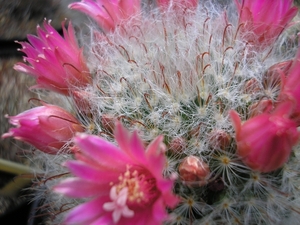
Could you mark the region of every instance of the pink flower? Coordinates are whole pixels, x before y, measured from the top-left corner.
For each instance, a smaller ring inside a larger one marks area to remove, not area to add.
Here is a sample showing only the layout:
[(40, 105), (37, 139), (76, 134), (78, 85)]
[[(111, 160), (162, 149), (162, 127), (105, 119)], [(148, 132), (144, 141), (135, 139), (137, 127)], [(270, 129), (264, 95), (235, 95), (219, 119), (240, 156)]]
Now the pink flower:
[(242, 34), (248, 42), (254, 42), (254, 44), (259, 45), (263, 44), (263, 46), (272, 44), (281, 33), (286, 27), (290, 21), (294, 18), (298, 11), (297, 7), (293, 7), (293, 0), (242, 0), (241, 4), (238, 0), (234, 0), (237, 6), (239, 11), (239, 23), (243, 25), (241, 30)]
[(106, 32), (113, 31), (118, 24), (123, 20), (129, 19), (132, 16), (139, 14), (141, 10), (141, 0), (83, 0), (80, 2), (76, 2), (69, 5), (69, 8), (77, 10), (82, 12), (86, 14), (95, 20), (102, 29)]
[(44, 30), (38, 26), (37, 31), (38, 36), (28, 35), (28, 39), (30, 43), (25, 42), (21, 42), (22, 47), (21, 51), (28, 55), (23, 59), (30, 64), (18, 63), (13, 67), (18, 71), (26, 73), (36, 78), (37, 85), (32, 88), (42, 88), (54, 91), (66, 95), (68, 95), (72, 86), (82, 87), (91, 82), (91, 78), (81, 50), (78, 46), (75, 37), (74, 30), (70, 21), (67, 31), (62, 23), (64, 38), (50, 25), (50, 20), (47, 24), (46, 20), (44, 23)]
[(16, 128), (11, 128), (8, 133), (3, 134), (1, 138), (13, 137), (18, 140), (26, 142), (34, 146), (38, 149), (46, 153), (51, 154), (56, 154), (67, 142), (71, 140), (76, 132), (83, 132), (84, 130), (76, 118), (69, 113), (63, 109), (57, 106), (52, 105), (44, 104), (44, 106), (37, 107), (26, 111), (15, 116), (10, 116), (9, 120), (12, 125), (16, 126)]
[(261, 172), (271, 172), (283, 166), (289, 158), (292, 148), (298, 141), (299, 135), (296, 124), (288, 118), (291, 109), (291, 105), (289, 102), (280, 104), (272, 114), (264, 113), (248, 120), (242, 124), (239, 116), (236, 111), (230, 111), (230, 115), (236, 132), (237, 154), (241, 157), (242, 161), (252, 169)]
[(173, 181), (163, 178), (162, 172), (166, 162), (163, 149), (162, 136), (158, 137), (150, 143), (145, 151), (136, 131), (131, 136), (120, 123), (117, 123), (115, 129), (115, 138), (119, 146), (118, 147), (107, 141), (99, 137), (91, 135), (81, 134), (75, 137), (75, 144), (80, 150), (76, 155), (78, 159), (64, 163), (75, 176), (74, 178), (69, 178), (54, 187), (54, 190), (72, 198), (90, 198), (93, 199), (76, 207), (68, 214), (65, 220), (65, 224), (85, 224), (94, 225), (98, 224), (141, 225), (156, 225), (161, 224), (167, 218), (166, 207), (174, 207), (178, 202), (178, 198), (172, 194)]

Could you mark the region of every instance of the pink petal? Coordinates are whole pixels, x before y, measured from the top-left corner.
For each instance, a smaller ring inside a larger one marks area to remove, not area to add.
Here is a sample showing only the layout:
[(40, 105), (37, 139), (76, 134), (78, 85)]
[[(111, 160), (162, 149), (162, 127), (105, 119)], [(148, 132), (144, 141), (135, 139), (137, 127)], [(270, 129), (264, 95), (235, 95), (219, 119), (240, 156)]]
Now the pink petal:
[(25, 73), (32, 76), (36, 78), (38, 77), (38, 73), (35, 70), (35, 69), (23, 63), (16, 63), (13, 68), (18, 71), (21, 72)]
[(120, 148), (128, 154), (132, 155), (131, 154), (131, 151), (129, 143), (129, 140), (130, 136), (128, 132), (122, 125), (120, 122), (116, 122), (115, 130), (114, 135), (115, 135), (115, 139), (117, 142)]
[[(124, 168), (117, 168), (111, 169), (105, 168), (107, 169), (100, 168), (96, 168), (92, 166), (90, 166), (85, 163), (78, 161), (73, 160), (75, 161), (67, 161), (65, 164), (73, 174), (83, 179), (90, 181), (92, 181), (99, 184), (104, 183), (109, 183), (109, 182), (118, 180), (118, 178), (120, 174), (120, 172), (124, 171), (125, 165)], [(111, 167), (115, 166), (112, 163)]]
[[(108, 183), (102, 184), (100, 184), (83, 180), (79, 178), (70, 178), (66, 179), (58, 185), (54, 186), (53, 190), (69, 197), (79, 198), (83, 198), (97, 196), (100, 194), (104, 194), (109, 192), (110, 186), (106, 184)], [(100, 190), (102, 191), (100, 193), (99, 189)]]
[(71, 210), (70, 212), (67, 216), (65, 220), (65, 223), (74, 224), (78, 224), (83, 223), (86, 221), (94, 220), (102, 216), (104, 212), (103, 207), (102, 207), (105, 202), (109, 201), (108, 196), (106, 197), (100, 197), (96, 199), (86, 203), (80, 205)]
[(120, 0), (119, 2), (119, 6), (124, 12), (125, 13), (125, 17), (129, 17), (138, 13), (140, 13), (141, 4), (141, 0)]
[(152, 215), (155, 219), (157, 221), (162, 221), (166, 219), (167, 217), (167, 215), (165, 205), (163, 201), (164, 200), (160, 198), (158, 199), (157, 199), (152, 208)]
[(120, 165), (125, 165), (127, 161), (127, 163), (131, 163), (132, 161), (124, 152), (111, 143), (97, 136), (81, 134), (80, 134), (76, 136), (74, 140), (75, 142), (85, 155), (96, 161), (98, 161), (100, 165), (110, 167), (114, 166), (118, 167)]
[(237, 139), (238, 141), (239, 137), (241, 130), (241, 120), (238, 113), (236, 111), (232, 110), (229, 113), (230, 116), (234, 127), (235, 129)]
[(143, 145), (141, 141), (138, 136), (136, 131), (134, 131), (130, 139), (129, 147), (131, 156), (141, 163), (143, 163), (143, 161), (146, 161), (145, 152), (144, 146)]
[(110, 214), (106, 214), (104, 215), (98, 219), (95, 220), (91, 223), (88, 225), (113, 225), (116, 223), (113, 223), (112, 219)]
[(157, 165), (154, 167), (150, 166), (150, 168), (149, 169), (154, 176), (161, 176), (161, 172), (163, 169), (165, 165), (165, 161), (166, 161), (164, 153), (162, 151), (162, 147), (161, 147), (163, 139), (163, 136), (158, 136), (149, 144), (146, 150), (146, 155), (149, 165), (153, 165), (153, 164)]

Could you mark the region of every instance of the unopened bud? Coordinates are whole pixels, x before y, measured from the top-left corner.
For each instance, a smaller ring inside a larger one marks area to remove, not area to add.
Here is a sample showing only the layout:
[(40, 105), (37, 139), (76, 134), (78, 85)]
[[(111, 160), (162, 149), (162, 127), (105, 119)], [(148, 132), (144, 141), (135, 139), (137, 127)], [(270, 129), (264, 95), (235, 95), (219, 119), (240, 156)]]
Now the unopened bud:
[(185, 147), (186, 147), (186, 143), (185, 139), (184, 139), (180, 137), (177, 137), (173, 139), (172, 140), (169, 145), (169, 150), (173, 152), (174, 153), (182, 153)]
[(181, 180), (185, 182), (189, 185), (193, 185), (202, 186), (207, 184), (207, 180), (210, 174), (209, 166), (202, 159), (198, 157), (193, 156), (189, 156), (185, 158), (184, 158), (180, 165), (179, 166), (179, 173)]
[(45, 104), (42, 106), (36, 107), (23, 112), (18, 115), (14, 116), (9, 116), (9, 122), (16, 127), (10, 128), (9, 132), (2, 135), (2, 138), (13, 137), (18, 140), (28, 143), (34, 146), (41, 151), (45, 153), (52, 154), (59, 154), (62, 149), (67, 143), (71, 141), (76, 132), (84, 132), (84, 128), (76, 118), (71, 114), (63, 109), (59, 107), (54, 105)]
[(291, 111), (292, 105), (288, 102), (279, 104), (272, 114), (266, 113), (253, 117), (242, 124), (237, 111), (231, 111), (230, 114), (236, 133), (237, 155), (241, 158), (243, 162), (253, 170), (265, 173), (275, 171), (284, 165), (287, 161), (291, 153), (293, 146), (297, 144), (299, 139), (299, 134), (296, 123), (288, 118), (287, 117), (288, 112)]
[(231, 137), (228, 133), (223, 130), (219, 129), (217, 129), (212, 131), (211, 131), (208, 136), (209, 141), (208, 142), (210, 148), (215, 149), (220, 149), (224, 150), (230, 145), (231, 141)]

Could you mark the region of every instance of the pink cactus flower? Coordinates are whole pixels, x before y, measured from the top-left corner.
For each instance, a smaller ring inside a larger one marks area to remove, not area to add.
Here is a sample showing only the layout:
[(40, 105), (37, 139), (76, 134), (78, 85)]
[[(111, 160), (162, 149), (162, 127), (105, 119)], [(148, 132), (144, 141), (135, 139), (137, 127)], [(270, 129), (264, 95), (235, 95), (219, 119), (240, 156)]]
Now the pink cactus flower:
[(76, 86), (81, 88), (91, 82), (91, 77), (83, 56), (82, 49), (79, 48), (75, 38), (74, 29), (70, 21), (68, 26), (68, 30), (64, 27), (65, 23), (62, 24), (64, 39), (51, 25), (49, 20), (48, 24), (45, 20), (44, 25), (44, 30), (38, 26), (37, 31), (38, 36), (28, 35), (28, 39), (30, 43), (25, 42), (21, 42), (22, 48), (19, 50), (23, 52), (28, 56), (24, 57), (24, 61), (29, 63), (30, 65), (23, 63), (17, 63), (14, 67), (15, 70), (26, 73), (36, 78), (37, 85), (32, 88), (41, 88), (51, 90), (66, 95), (70, 94), (70, 87)]
[(273, 43), (276, 39), (288, 25), (290, 21), (294, 18), (297, 13), (297, 7), (293, 7), (293, 0), (241, 0), (241, 2), (235, 0), (235, 2), (239, 11), (239, 22), (242, 26), (241, 32), (248, 42), (254, 42), (254, 44), (259, 44), (263, 47), (268, 46)]
[(230, 115), (236, 132), (237, 154), (241, 157), (242, 161), (252, 169), (256, 171), (267, 173), (275, 170), (283, 166), (287, 162), (293, 147), (298, 141), (299, 135), (296, 124), (288, 118), (292, 105), (289, 102), (278, 105), (276, 110), (272, 114), (264, 113), (248, 120), (242, 124), (238, 114), (236, 111), (230, 111)]
[(15, 128), (11, 128), (8, 133), (3, 134), (1, 138), (13, 137), (18, 140), (28, 143), (34, 146), (41, 151), (50, 154), (57, 154), (66, 143), (71, 140), (76, 132), (83, 132), (84, 130), (80, 123), (77, 120), (77, 119), (68, 112), (58, 106), (45, 104), (43, 106), (37, 107), (26, 111), (15, 116), (10, 116), (9, 120), (12, 125), (16, 126)]
[(80, 2), (76, 2), (69, 5), (69, 8), (77, 10), (82, 12), (94, 19), (103, 30), (105, 32), (113, 31), (118, 24), (123, 20), (129, 19), (131, 17), (140, 13), (141, 9), (141, 0), (83, 0)]
[(178, 198), (172, 194), (173, 181), (163, 178), (162, 173), (165, 165), (164, 146), (162, 143), (163, 137), (159, 136), (148, 145), (145, 150), (136, 132), (131, 135), (128, 132), (120, 123), (117, 123), (115, 129), (115, 138), (118, 144), (118, 147), (107, 141), (99, 137), (91, 135), (80, 134), (74, 138), (75, 144), (80, 150), (76, 155), (78, 160), (68, 161), (64, 164), (76, 177), (66, 179), (66, 180), (54, 187), (55, 191), (73, 198), (90, 198), (93, 199), (76, 207), (68, 214), (65, 220), (65, 224), (91, 224), (146, 225), (156, 225), (161, 224), (167, 217), (166, 207), (174, 207), (178, 202)]

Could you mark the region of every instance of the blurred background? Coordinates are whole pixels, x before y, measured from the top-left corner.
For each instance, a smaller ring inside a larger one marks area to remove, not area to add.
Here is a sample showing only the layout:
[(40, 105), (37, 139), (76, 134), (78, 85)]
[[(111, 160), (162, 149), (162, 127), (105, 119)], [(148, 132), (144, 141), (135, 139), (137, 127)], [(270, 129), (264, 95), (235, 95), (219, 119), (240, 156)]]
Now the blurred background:
[[(29, 76), (23, 75), (13, 70), (13, 65), (17, 62), (22, 60), (22, 54), (16, 50), (19, 46), (14, 40), (26, 41), (26, 34), (35, 34), (37, 24), (42, 24), (45, 17), (52, 20), (52, 25), (59, 31), (61, 31), (61, 22), (66, 18), (71, 19), (75, 27), (84, 25), (86, 18), (82, 14), (68, 10), (67, 5), (76, 0), (0, 0), (0, 135), (8, 131), (9, 127), (8, 121), (5, 115), (15, 115), (31, 107), (31, 105), (27, 100), (37, 97), (34, 93), (29, 91), (28, 87), (32, 86), (34, 82)], [(17, 175), (1, 169), (1, 161), (0, 164), (0, 225), (33, 225), (42, 222), (39, 217), (35, 218), (36, 207), (38, 206), (38, 202), (28, 202), (27, 196), (32, 193), (24, 191), (19, 191), (11, 193), (7, 192), (2, 192), (1, 189), (10, 188), (7, 184), (14, 184)], [(20, 164), (25, 166), (30, 163), (24, 158), (23, 153), (29, 147), (19, 142), (15, 141), (11, 139), (0, 140), (0, 159)], [(295, 4), (299, 5), (300, 0), (295, 0)], [(26, 187), (26, 182), (19, 185)], [(229, 0), (214, 0), (222, 2)], [(27, 186), (31, 184), (27, 181)], [(16, 190), (21, 190), (21, 188), (16, 188)]]

